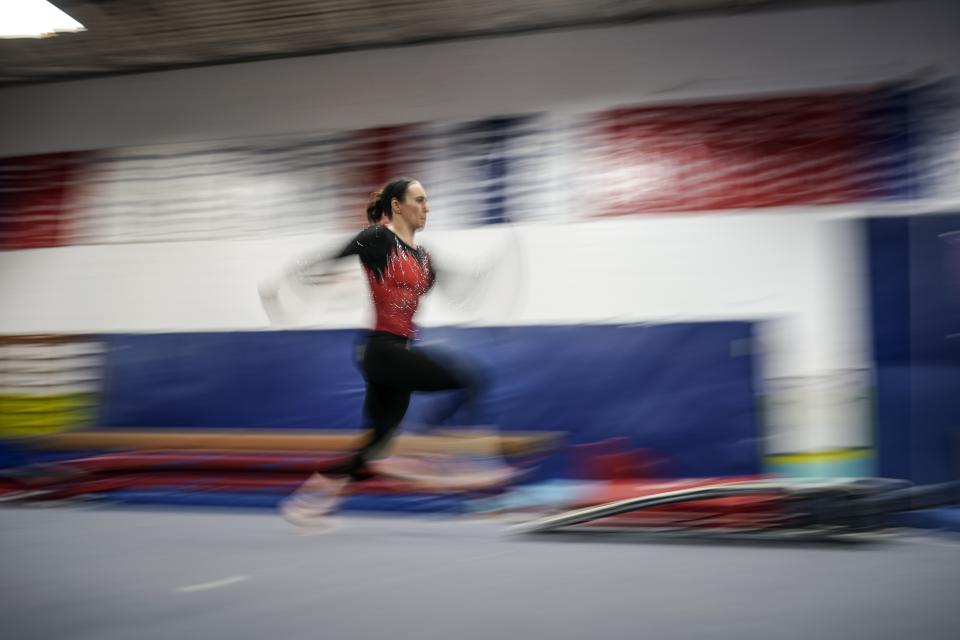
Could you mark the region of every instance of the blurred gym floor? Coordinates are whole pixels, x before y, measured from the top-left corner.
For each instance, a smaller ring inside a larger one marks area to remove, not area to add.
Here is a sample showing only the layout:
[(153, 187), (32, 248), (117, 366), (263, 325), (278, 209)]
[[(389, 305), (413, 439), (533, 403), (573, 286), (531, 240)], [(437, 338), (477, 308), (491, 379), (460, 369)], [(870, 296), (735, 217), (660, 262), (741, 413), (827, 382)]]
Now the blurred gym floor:
[(621, 638), (742, 640), (746, 638), (955, 639), (960, 628), (960, 537), (903, 534), (868, 543), (775, 543), (656, 539), (611, 535), (510, 536), (503, 521), (437, 517), (339, 517), (333, 530), (318, 536), (299, 536), (278, 515), (262, 511), (174, 511), (73, 505), (49, 507), (6, 506), (0, 510), (1, 627), (5, 640), (68, 638), (75, 640), (187, 638), (457, 639), (474, 640), (493, 638), (556, 639)]

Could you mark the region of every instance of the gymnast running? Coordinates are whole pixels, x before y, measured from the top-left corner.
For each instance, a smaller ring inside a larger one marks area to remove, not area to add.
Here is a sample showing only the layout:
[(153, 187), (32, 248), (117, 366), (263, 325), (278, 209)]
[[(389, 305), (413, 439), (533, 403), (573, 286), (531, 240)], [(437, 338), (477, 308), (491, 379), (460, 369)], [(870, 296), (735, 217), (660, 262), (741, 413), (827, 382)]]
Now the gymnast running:
[[(370, 196), (366, 212), (370, 225), (358, 234), (338, 254), (298, 260), (280, 275), (260, 283), (260, 295), (265, 310), (272, 321), (279, 321), (283, 314), (277, 294), (283, 283), (301, 281), (305, 273), (319, 268), (324, 275), (331, 273), (330, 267), (342, 259), (357, 255), (368, 281), (375, 312), (375, 325), (356, 357), (366, 381), (364, 408), (367, 431), (363, 443), (346, 465), (313, 476), (292, 496), (285, 501), (281, 510), (290, 522), (300, 525), (332, 511), (350, 484), (370, 479), (385, 471), (380, 459), (404, 418), (413, 392), (457, 391), (448, 402), (439, 404), (428, 423), (435, 425), (475, 402), (484, 385), (478, 369), (443, 360), (415, 345), (416, 329), (413, 319), (421, 298), (435, 285), (436, 273), (428, 251), (416, 244), (415, 234), (425, 226), (429, 209), (427, 195), (419, 181), (398, 177)], [(507, 480), (511, 470), (504, 468), (464, 480), (469, 484), (494, 486)], [(416, 482), (417, 476), (404, 476), (405, 480)], [(340, 477), (336, 482), (324, 475)], [(421, 484), (430, 486), (425, 478)]]

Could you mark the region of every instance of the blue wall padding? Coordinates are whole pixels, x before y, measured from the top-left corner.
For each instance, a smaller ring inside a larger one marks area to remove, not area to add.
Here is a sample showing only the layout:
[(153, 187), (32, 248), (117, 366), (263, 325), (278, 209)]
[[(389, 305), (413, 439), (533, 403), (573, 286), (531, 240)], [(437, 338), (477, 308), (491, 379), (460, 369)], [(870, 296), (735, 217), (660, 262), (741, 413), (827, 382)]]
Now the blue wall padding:
[(0, 469), (12, 468), (25, 465), (35, 461), (30, 452), (15, 444), (10, 442), (0, 441)]
[(920, 483), (944, 482), (960, 477), (960, 401), (956, 398), (960, 385), (960, 214), (944, 214), (868, 220), (866, 230), (869, 249), (871, 308), (877, 388), (877, 437), (880, 475), (905, 478)]
[[(571, 445), (625, 435), (638, 448), (651, 449), (669, 458), (670, 475), (701, 476), (756, 473), (760, 469), (753, 364), (750, 354), (751, 322), (713, 322), (644, 326), (582, 325), (473, 328), (437, 328), (424, 331), (424, 347), (452, 351), (467, 359), (491, 381), (474, 414), (455, 415), (450, 424), (496, 425), (503, 430), (566, 431)], [(352, 356), (362, 331), (311, 331), (109, 335), (106, 382), (100, 422), (107, 427), (234, 428), (257, 429), (359, 429), (362, 425), (363, 380)], [(425, 419), (434, 403), (445, 401), (445, 394), (422, 394), (415, 398), (407, 418), (412, 423)]]
[(351, 330), (311, 331), (137, 334), (106, 335), (107, 359), (100, 422), (105, 426), (283, 429), (299, 428), (356, 429), (360, 423), (363, 382), (352, 358), (357, 331)]
[(960, 508), (956, 507), (941, 508), (917, 511), (898, 514), (893, 518), (894, 524), (900, 526), (956, 532), (960, 532)]

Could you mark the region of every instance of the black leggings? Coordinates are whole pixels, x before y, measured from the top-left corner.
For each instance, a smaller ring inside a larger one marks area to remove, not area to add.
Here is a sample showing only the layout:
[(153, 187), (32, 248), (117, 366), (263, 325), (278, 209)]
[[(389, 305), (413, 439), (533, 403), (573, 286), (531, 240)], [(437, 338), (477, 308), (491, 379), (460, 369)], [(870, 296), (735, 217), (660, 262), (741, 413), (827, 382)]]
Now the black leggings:
[(373, 332), (362, 347), (358, 347), (358, 360), (367, 382), (364, 409), (368, 430), (363, 444), (350, 461), (338, 471), (347, 475), (354, 480), (363, 480), (372, 476), (366, 464), (381, 452), (398, 428), (406, 413), (412, 392), (460, 391), (451, 396), (447, 402), (433, 406), (427, 424), (435, 425), (454, 414), (461, 407), (474, 402), (483, 385), (476, 369), (415, 347), (410, 340), (393, 334)]

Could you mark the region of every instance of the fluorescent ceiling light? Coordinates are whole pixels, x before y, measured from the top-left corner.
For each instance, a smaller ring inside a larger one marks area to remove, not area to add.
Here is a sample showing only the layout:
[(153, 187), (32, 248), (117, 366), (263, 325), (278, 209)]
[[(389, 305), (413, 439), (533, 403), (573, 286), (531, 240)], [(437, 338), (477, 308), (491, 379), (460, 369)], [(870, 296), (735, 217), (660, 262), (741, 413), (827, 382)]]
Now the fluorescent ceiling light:
[(7, 38), (17, 38), (40, 37), (58, 32), (73, 31), (84, 31), (85, 27), (46, 0), (0, 0), (0, 37)]

